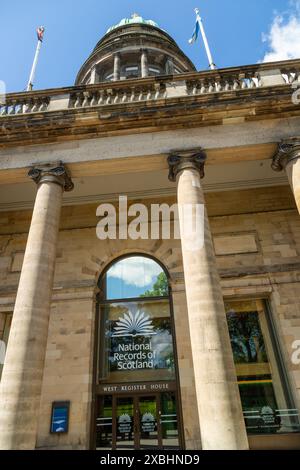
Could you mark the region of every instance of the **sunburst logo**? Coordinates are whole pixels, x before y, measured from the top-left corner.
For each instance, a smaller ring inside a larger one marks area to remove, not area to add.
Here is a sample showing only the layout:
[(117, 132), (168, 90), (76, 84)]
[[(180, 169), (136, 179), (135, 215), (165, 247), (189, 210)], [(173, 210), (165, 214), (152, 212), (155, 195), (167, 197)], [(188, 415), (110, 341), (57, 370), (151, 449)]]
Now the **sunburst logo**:
[(147, 412), (143, 415), (142, 420), (142, 422), (145, 423), (151, 423), (155, 422), (155, 418), (153, 414), (149, 412)]
[(113, 337), (127, 337), (148, 336), (152, 336), (156, 333), (153, 331), (154, 327), (150, 318), (150, 317), (143, 312), (138, 311), (134, 314), (131, 312), (125, 313), (123, 318), (119, 318), (119, 320), (116, 325), (114, 329)]
[(119, 422), (120, 424), (124, 424), (131, 423), (131, 417), (127, 414), (121, 414), (119, 418)]

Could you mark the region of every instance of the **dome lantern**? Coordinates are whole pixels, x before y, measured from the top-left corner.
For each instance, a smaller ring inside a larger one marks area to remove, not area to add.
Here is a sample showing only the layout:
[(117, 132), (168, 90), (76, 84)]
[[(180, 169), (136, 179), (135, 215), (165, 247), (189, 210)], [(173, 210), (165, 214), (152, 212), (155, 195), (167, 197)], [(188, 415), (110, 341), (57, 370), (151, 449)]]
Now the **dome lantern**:
[(152, 20), (146, 20), (141, 16), (137, 13), (133, 13), (130, 18), (124, 18), (116, 25), (112, 26), (107, 30), (106, 34), (110, 33), (110, 32), (119, 27), (121, 27), (125, 25), (134, 24), (143, 24), (152, 26), (161, 29), (157, 23)]

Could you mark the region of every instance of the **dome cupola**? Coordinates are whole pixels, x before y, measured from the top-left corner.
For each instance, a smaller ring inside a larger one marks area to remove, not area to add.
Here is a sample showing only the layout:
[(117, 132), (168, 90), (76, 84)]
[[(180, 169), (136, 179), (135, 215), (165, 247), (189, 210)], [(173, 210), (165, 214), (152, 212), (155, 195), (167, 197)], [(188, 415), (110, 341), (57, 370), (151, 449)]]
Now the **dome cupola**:
[(123, 18), (118, 24), (113, 26), (109, 28), (106, 34), (110, 33), (111, 31), (119, 27), (130, 24), (143, 24), (153, 26), (159, 28), (158, 24), (152, 20), (146, 20), (138, 14), (134, 13), (131, 17), (132, 18)]
[(76, 85), (87, 84), (93, 84), (105, 81), (115, 81), (136, 78), (144, 78), (150, 76), (166, 75), (183, 73), (191, 71), (195, 71), (195, 67), (188, 57), (184, 54), (173, 39), (155, 22), (151, 20), (146, 20), (137, 14), (133, 14), (131, 18), (124, 18), (116, 25), (109, 28), (105, 35), (98, 43), (90, 56), (80, 69), (76, 81)]

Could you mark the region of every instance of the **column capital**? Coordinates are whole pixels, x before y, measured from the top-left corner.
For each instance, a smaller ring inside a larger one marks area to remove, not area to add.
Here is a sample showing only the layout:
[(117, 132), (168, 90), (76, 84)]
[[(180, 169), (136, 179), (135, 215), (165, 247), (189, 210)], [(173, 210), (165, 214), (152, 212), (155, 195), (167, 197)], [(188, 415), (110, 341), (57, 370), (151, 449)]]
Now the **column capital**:
[(74, 189), (74, 185), (68, 172), (68, 171), (62, 162), (55, 163), (35, 166), (28, 171), (28, 175), (35, 183), (39, 185), (45, 182), (49, 182), (60, 185), (64, 191), (69, 192)]
[(175, 182), (179, 172), (185, 169), (192, 169), (196, 170), (200, 173), (200, 177), (204, 178), (205, 174), (204, 169), (207, 156), (205, 152), (202, 148), (187, 150), (179, 151), (175, 151), (171, 153), (168, 157), (169, 173), (169, 181)]
[(297, 137), (292, 137), (287, 139), (283, 139), (278, 145), (278, 149), (276, 153), (273, 158), (272, 169), (279, 172), (285, 169), (288, 163), (299, 158), (300, 158), (300, 136), (295, 136)]

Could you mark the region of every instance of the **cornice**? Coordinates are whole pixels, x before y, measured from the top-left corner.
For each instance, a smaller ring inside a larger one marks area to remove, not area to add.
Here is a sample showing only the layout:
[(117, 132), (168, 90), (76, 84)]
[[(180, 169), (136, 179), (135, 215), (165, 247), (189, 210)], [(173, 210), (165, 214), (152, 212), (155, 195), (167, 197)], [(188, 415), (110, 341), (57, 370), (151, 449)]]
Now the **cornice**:
[[(268, 178), (251, 180), (229, 181), (222, 183), (207, 183), (203, 179), (203, 186), (205, 193), (213, 193), (226, 191), (252, 189), (267, 187), (287, 186), (288, 182), (286, 176), (275, 176), (272, 178)], [(68, 196), (63, 199), (63, 206), (72, 206), (99, 203), (118, 201), (119, 193), (110, 193), (108, 194), (97, 194), (82, 196)], [(129, 200), (148, 199), (159, 197), (169, 197), (176, 196), (176, 186), (172, 187), (150, 190), (123, 192), (122, 194), (127, 196)], [(33, 207), (34, 201), (29, 200), (7, 203), (0, 203), (0, 212), (5, 212), (21, 210), (31, 210)]]
[(0, 148), (13, 147), (78, 140), (139, 133), (159, 132), (177, 129), (204, 127), (229, 123), (233, 120), (238, 123), (280, 118), (300, 116), (300, 105), (294, 105), (291, 100), (292, 88), (283, 85), (269, 87), (232, 91), (192, 96), (190, 95), (152, 101), (104, 105), (100, 107), (72, 108), (55, 111), (40, 112), (31, 114), (13, 115), (0, 118)]
[(157, 132), (195, 127), (201, 127), (300, 116), (300, 105), (291, 99), (295, 89), (299, 86), (300, 60), (293, 60), (198, 72), (191, 72), (182, 74), (121, 81), (29, 92), (6, 94), (6, 103), (0, 107), (0, 148), (62, 142), (66, 141), (141, 133)]

